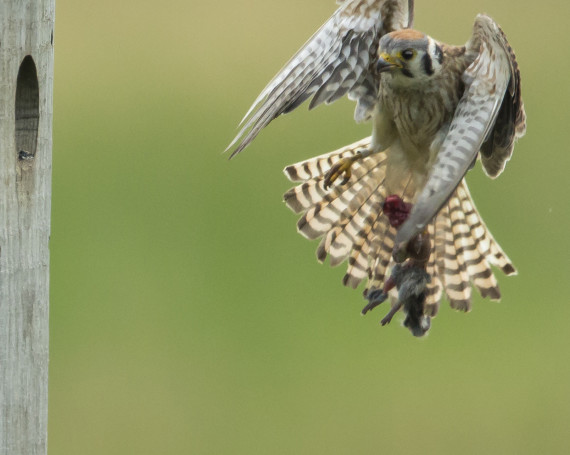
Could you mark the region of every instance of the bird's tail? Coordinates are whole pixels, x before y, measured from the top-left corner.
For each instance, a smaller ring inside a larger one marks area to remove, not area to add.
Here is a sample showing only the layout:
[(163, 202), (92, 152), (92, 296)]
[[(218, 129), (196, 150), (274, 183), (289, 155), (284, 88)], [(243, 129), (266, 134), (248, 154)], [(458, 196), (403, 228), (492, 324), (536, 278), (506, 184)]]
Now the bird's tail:
[[(297, 224), (298, 232), (310, 239), (322, 238), (317, 250), (317, 259), (323, 263), (328, 255), (333, 267), (348, 259), (348, 267), (342, 283), (355, 288), (366, 278), (365, 297), (370, 290), (381, 289), (394, 263), (392, 256), (396, 231), (382, 211), (383, 202), (388, 195), (384, 185), (387, 158), (385, 153), (376, 153), (354, 163), (350, 180), (344, 185), (337, 185), (326, 191), (323, 185), (324, 176), (334, 163), (343, 158), (351, 156), (370, 145), (370, 137), (335, 151), (289, 166), (283, 171), (292, 182), (303, 182), (286, 192), (283, 199), (291, 210), (302, 215)], [(470, 310), (472, 285), (485, 297), (500, 300), (500, 291), (491, 266), (499, 267), (506, 275), (516, 274), (516, 269), (488, 230), (476, 209), (464, 179), (446, 204), (427, 227), (431, 243), (431, 253), (426, 269), (432, 278), (426, 293), (425, 312), (429, 315), (436, 315), (444, 291), (453, 308), (465, 311)], [(407, 182), (403, 181), (399, 196), (406, 201), (411, 202), (415, 193), (410, 178)]]

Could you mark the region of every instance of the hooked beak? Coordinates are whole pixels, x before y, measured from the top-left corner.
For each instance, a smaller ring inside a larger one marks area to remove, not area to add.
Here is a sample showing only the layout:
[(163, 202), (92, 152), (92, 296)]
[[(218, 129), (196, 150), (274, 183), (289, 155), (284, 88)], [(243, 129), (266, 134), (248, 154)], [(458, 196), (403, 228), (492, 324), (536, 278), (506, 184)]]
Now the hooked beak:
[(395, 68), (402, 68), (402, 64), (397, 61), (390, 55), (385, 52), (380, 54), (376, 66), (377, 72), (380, 73), (391, 70)]

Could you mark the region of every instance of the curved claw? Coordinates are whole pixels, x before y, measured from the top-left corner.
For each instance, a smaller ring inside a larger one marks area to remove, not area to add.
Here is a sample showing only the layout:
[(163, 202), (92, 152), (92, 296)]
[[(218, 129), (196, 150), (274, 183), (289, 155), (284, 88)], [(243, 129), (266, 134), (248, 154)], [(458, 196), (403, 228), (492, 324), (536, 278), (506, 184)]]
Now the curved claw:
[(331, 168), (325, 175), (324, 182), (324, 188), (327, 189), (332, 186), (332, 185), (340, 176), (344, 174), (344, 178), (341, 182), (341, 185), (345, 185), (349, 181), (352, 174), (351, 169), (352, 164), (359, 158), (359, 155), (355, 155), (355, 156), (344, 158), (335, 163)]

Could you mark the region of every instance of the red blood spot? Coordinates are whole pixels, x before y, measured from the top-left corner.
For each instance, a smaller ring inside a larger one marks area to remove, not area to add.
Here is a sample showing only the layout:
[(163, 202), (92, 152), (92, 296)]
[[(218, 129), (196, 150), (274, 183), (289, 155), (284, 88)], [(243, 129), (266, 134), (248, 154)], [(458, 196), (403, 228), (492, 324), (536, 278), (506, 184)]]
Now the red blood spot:
[(383, 205), (383, 211), (385, 215), (389, 218), (390, 225), (394, 227), (399, 227), (405, 222), (408, 217), (412, 207), (412, 204), (404, 202), (399, 196), (395, 195), (389, 195), (386, 199)]

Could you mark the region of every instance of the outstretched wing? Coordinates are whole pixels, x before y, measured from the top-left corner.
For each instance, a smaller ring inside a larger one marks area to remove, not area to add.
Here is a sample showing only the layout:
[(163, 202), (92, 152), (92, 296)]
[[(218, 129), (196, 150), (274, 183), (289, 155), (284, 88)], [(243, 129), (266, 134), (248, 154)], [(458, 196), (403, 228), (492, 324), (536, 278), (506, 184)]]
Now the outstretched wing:
[(356, 114), (357, 120), (364, 119), (375, 101), (377, 93), (377, 84), (372, 69), (381, 36), (392, 31), (410, 26), (413, 15), (413, 0), (345, 0), (333, 15), (293, 57), (263, 90), (240, 123), (243, 127), (227, 149), (235, 148), (232, 153), (232, 157), (244, 149), (257, 135), (261, 130), (280, 114), (290, 112), (312, 96), (311, 109), (324, 102), (330, 103), (348, 93), (351, 98), (359, 101)]
[(500, 28), (498, 29), (504, 40), (505, 50), (509, 55), (511, 75), (509, 86), (504, 98), (493, 129), (481, 147), (481, 159), (483, 167), (489, 177), (494, 178), (501, 174), (507, 162), (510, 158), (512, 154), (515, 140), (523, 136), (526, 130), (526, 116), (522, 99), (520, 73), (515, 55), (513, 50), (508, 43), (504, 34)]
[[(407, 242), (430, 222), (452, 194), (481, 150), (483, 157), (483, 164), (491, 176), (498, 174), (511, 154), (515, 136), (520, 136), (524, 133), (525, 115), (520, 93), (520, 76), (513, 52), (499, 26), (488, 16), (478, 15), (475, 21), (473, 35), (467, 46), (467, 51), (478, 54), (472, 64), (467, 68), (462, 77), (465, 84), (465, 91), (458, 105), (448, 133), (442, 145), (430, 175), (413, 208), (407, 221), (400, 227), (395, 242), (400, 245)], [(506, 137), (500, 136), (506, 129), (510, 134)]]

